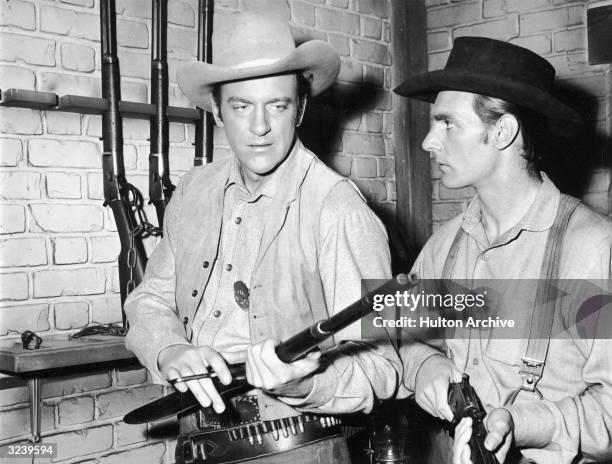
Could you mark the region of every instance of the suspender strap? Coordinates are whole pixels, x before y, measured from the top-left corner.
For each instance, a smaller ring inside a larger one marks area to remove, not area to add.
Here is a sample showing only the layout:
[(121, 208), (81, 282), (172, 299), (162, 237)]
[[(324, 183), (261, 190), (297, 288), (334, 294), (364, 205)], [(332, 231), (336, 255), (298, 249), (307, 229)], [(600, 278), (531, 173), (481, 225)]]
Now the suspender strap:
[(548, 350), (557, 301), (556, 294), (557, 289), (553, 282), (559, 279), (559, 270), (564, 238), (570, 218), (580, 202), (575, 198), (562, 194), (560, 200), (555, 220), (549, 232), (539, 279), (536, 291), (536, 297), (533, 309), (528, 343), (519, 373), (522, 379), (522, 386), (512, 396), (508, 402), (512, 403), (521, 390), (536, 392), (542, 400), (542, 394), (536, 387), (542, 376)]
[(460, 227), (455, 236), (452, 243), (446, 259), (444, 265), (441, 277), (442, 281), (448, 281), (451, 279), (451, 275), (456, 259), (458, 253), (461, 240), (464, 234), (463, 228)]

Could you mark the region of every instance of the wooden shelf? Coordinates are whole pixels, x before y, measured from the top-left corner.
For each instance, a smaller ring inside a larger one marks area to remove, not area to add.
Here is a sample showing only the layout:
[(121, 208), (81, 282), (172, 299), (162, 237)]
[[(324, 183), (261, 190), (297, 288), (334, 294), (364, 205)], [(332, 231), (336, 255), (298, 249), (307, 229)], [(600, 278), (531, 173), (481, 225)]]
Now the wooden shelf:
[[(102, 98), (74, 95), (67, 95), (59, 96), (54, 93), (11, 88), (1, 91), (0, 106), (27, 108), (41, 110), (71, 112), (85, 114), (101, 115), (108, 107), (108, 101)], [(119, 101), (119, 110), (124, 118), (143, 119), (147, 120), (154, 116), (156, 110), (154, 104), (126, 101)], [(170, 122), (193, 123), (200, 119), (200, 110), (191, 108), (168, 106), (166, 111)]]

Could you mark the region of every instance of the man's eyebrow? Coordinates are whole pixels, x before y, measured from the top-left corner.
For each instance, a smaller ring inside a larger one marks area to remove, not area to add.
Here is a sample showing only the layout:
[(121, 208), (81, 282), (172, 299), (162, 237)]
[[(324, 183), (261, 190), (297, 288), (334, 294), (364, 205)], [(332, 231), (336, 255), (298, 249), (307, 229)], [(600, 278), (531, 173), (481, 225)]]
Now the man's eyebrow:
[(430, 119), (436, 121), (442, 121), (446, 120), (453, 119), (452, 115), (446, 112), (442, 112), (438, 113), (432, 114)]
[(232, 96), (228, 98), (227, 102), (230, 103), (238, 102), (241, 103), (245, 103), (249, 104), (252, 103), (248, 100), (240, 97), (236, 97)]

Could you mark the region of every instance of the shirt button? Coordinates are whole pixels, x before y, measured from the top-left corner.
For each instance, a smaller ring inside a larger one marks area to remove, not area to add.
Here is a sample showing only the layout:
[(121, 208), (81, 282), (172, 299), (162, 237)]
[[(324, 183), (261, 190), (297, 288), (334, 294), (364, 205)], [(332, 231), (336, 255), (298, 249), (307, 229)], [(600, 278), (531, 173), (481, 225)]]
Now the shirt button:
[(202, 266), (204, 269), (208, 268), (210, 263), (208, 261), (204, 261), (202, 265)]
[(183, 320), (183, 324), (186, 325), (188, 324), (189, 320), (189, 318), (188, 317), (184, 317)]
[(241, 217), (236, 217), (235, 222), (236, 224), (240, 224), (242, 220)]
[(214, 317), (217, 318), (221, 315), (221, 312), (219, 310), (215, 310), (213, 314)]
[(486, 262), (486, 260), (487, 262), (489, 258), (487, 254), (483, 254), (482, 256), (482, 260)]
[(192, 297), (196, 297), (198, 293), (198, 290), (194, 289), (192, 292)]
[(233, 270), (232, 269), (232, 265), (231, 264), (227, 264), (226, 266), (226, 270), (229, 271)]
[(477, 366), (479, 364), (479, 360), (477, 358), (473, 358), (472, 362), (474, 366)]

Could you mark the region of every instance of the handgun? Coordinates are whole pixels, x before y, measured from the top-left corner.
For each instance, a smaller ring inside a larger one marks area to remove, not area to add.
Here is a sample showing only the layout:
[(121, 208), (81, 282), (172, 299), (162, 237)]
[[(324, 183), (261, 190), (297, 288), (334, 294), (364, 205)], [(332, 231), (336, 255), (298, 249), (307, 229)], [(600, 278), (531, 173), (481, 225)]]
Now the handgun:
[(469, 375), (464, 374), (460, 383), (451, 382), (449, 386), (448, 399), (449, 405), (453, 414), (453, 429), (459, 423), (462, 418), (467, 417), (472, 418), (472, 435), (469, 441), (469, 445), (471, 450), (471, 461), (475, 464), (500, 464), (493, 453), (485, 448), (484, 443), (487, 433), (487, 431), (483, 421), (486, 414), (478, 396), (469, 381)]

